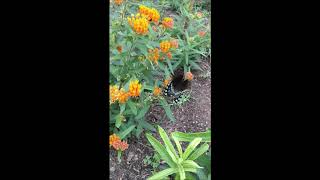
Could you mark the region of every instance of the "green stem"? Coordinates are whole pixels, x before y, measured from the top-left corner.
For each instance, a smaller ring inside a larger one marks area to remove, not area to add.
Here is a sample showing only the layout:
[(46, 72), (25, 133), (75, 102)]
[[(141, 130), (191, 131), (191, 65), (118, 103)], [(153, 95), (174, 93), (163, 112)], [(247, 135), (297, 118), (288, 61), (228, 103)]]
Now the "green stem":
[(120, 162), (121, 164), (121, 151), (119, 150), (117, 151), (118, 155), (117, 153), (118, 156), (117, 156), (119, 164)]

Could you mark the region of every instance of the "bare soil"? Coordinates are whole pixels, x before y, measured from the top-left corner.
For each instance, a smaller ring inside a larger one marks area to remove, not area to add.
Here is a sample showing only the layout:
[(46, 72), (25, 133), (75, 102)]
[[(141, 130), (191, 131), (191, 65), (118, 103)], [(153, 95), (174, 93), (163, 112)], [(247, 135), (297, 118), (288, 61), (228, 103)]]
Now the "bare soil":
[[(165, 115), (165, 113), (162, 107), (158, 106), (151, 107), (147, 115), (147, 120), (154, 125), (160, 125), (169, 134), (174, 131), (187, 132), (197, 132), (204, 131), (211, 127), (211, 78), (210, 74), (211, 70), (210, 64), (208, 60), (204, 60), (199, 64), (203, 71), (194, 72), (194, 78), (191, 84), (191, 99), (181, 107), (175, 106), (172, 110), (176, 120), (175, 122), (171, 122)], [(130, 139), (129, 143), (129, 148), (122, 154), (122, 162), (118, 164), (117, 153), (112, 149), (110, 149), (110, 161), (109, 159), (110, 177), (111, 180), (144, 180), (151, 175), (152, 167), (144, 165), (143, 160), (147, 155), (152, 156), (153, 154), (153, 149), (145, 137), (143, 132), (139, 140), (135, 138)]]

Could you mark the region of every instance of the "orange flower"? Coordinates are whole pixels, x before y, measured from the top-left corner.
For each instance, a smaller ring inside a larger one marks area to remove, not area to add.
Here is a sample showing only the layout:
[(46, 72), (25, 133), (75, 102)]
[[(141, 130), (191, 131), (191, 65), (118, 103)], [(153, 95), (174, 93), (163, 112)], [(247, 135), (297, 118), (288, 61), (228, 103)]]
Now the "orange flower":
[(139, 82), (138, 80), (134, 80), (130, 82), (129, 87), (129, 95), (133, 97), (138, 97), (140, 94), (141, 86), (142, 86)]
[(161, 94), (161, 88), (157, 87), (154, 87), (154, 91), (153, 92), (154, 96), (157, 96)]
[(176, 39), (174, 39), (170, 41), (171, 45), (171, 47), (178, 48), (178, 40)]
[(121, 90), (120, 89), (118, 97), (119, 103), (123, 104), (128, 100), (129, 94), (130, 93), (125, 92), (125, 91), (122, 87)]
[(110, 100), (110, 104), (114, 103), (117, 99), (118, 101), (119, 93), (119, 87), (115, 85), (113, 86), (109, 86), (109, 92)]
[(139, 13), (144, 14), (142, 15), (146, 15), (147, 19), (147, 20), (152, 21), (155, 23), (159, 23), (158, 22), (160, 18), (160, 15), (158, 11), (154, 8), (150, 8), (143, 5), (140, 5), (139, 8)]
[(169, 53), (168, 51), (167, 56), (169, 59), (172, 59), (172, 55), (170, 51)]
[(193, 74), (191, 72), (187, 72), (185, 75), (185, 79), (189, 80), (190, 82), (193, 78)]
[(169, 17), (165, 17), (162, 22), (162, 25), (163, 23), (164, 27), (169, 28), (173, 28), (174, 23), (173, 19)]
[(165, 53), (168, 52), (171, 47), (171, 43), (168, 41), (164, 41), (160, 43), (160, 47), (161, 51)]
[(116, 5), (120, 5), (123, 1), (124, 0), (114, 0), (114, 1)]
[(198, 34), (200, 37), (204, 37), (206, 33), (205, 31), (199, 31)]
[(119, 53), (123, 52), (122, 51), (122, 46), (120, 45), (116, 47)]
[(120, 141), (120, 138), (115, 134), (113, 134), (109, 136), (109, 144), (112, 145), (115, 143)]
[(156, 48), (152, 50), (150, 48), (149, 53), (148, 59), (155, 63), (156, 64), (158, 64), (159, 56), (159, 50), (160, 49)]
[(142, 15), (138, 13), (134, 18), (133, 14), (132, 16), (127, 18), (129, 24), (133, 30), (134, 31), (138, 34), (142, 35), (146, 35), (148, 33), (148, 29), (149, 23), (145, 15)]

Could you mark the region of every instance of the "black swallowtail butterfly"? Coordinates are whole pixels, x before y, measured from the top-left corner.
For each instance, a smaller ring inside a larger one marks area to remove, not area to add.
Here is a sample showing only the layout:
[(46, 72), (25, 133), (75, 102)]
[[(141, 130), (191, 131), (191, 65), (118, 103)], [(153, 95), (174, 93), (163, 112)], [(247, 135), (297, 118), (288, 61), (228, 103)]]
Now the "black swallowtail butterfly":
[(168, 87), (164, 87), (164, 95), (171, 97), (174, 97), (173, 101), (176, 103), (178, 103), (179, 102), (181, 97), (182, 97), (182, 91), (183, 91), (188, 88), (188, 87), (190, 84), (190, 82), (186, 80), (184, 80), (184, 74), (183, 70), (177, 70), (174, 75), (171, 82), (166, 86)]

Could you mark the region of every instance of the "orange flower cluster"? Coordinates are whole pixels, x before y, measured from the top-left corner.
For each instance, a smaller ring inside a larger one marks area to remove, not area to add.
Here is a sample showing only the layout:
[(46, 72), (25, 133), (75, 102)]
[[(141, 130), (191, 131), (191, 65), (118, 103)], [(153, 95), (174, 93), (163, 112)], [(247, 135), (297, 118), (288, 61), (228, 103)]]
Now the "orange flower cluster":
[(114, 103), (117, 99), (118, 100), (119, 91), (119, 87), (115, 85), (114, 86), (110, 86), (109, 88), (110, 98), (110, 104)]
[(164, 53), (168, 52), (171, 47), (171, 43), (168, 41), (164, 41), (160, 43), (160, 48), (163, 53)]
[(160, 18), (160, 15), (158, 11), (154, 8), (150, 8), (143, 5), (140, 5), (139, 8), (139, 13), (146, 15), (147, 19), (147, 20), (152, 21), (155, 23), (159, 23), (158, 22)]
[(129, 145), (128, 145), (126, 141), (121, 141), (119, 137), (115, 134), (111, 135), (109, 137), (109, 143), (114, 149), (123, 151), (127, 149)]
[(153, 92), (154, 96), (157, 96), (161, 94), (161, 88), (157, 87), (154, 87), (154, 91)]
[(174, 23), (173, 19), (169, 17), (165, 17), (162, 21), (162, 25), (163, 24), (165, 28), (173, 28)]
[(158, 64), (159, 57), (160, 57), (159, 53), (159, 49), (157, 48), (156, 48), (152, 50), (150, 48), (149, 50), (149, 54), (148, 59), (156, 64)]
[(114, 0), (114, 1), (116, 5), (120, 5), (123, 1), (124, 0)]
[(200, 37), (204, 37), (206, 33), (205, 31), (199, 31), (198, 34)]
[(185, 79), (191, 81), (193, 78), (193, 74), (191, 72), (187, 72), (185, 75)]
[(131, 15), (132, 16), (127, 18), (129, 24), (134, 31), (138, 34), (142, 35), (146, 35), (148, 33), (148, 29), (149, 23), (145, 15), (142, 15), (138, 13), (138, 14), (135, 15), (137, 16)]
[(142, 85), (140, 84), (138, 80), (134, 80), (130, 82), (129, 86), (129, 90), (127, 93), (122, 87), (119, 91), (119, 87), (116, 85), (111, 86), (109, 87), (110, 97), (110, 104), (114, 103), (117, 101), (119, 101), (120, 104), (122, 104), (126, 103), (129, 97), (138, 97), (140, 94), (141, 89)]
[(140, 96), (140, 92), (141, 88), (142, 85), (140, 84), (138, 80), (134, 80), (130, 82), (129, 87), (129, 93), (131, 97), (136, 97)]
[(125, 92), (126, 91), (122, 88), (121, 88), (118, 95), (118, 99), (119, 103), (123, 104), (127, 101), (129, 97), (129, 93)]

